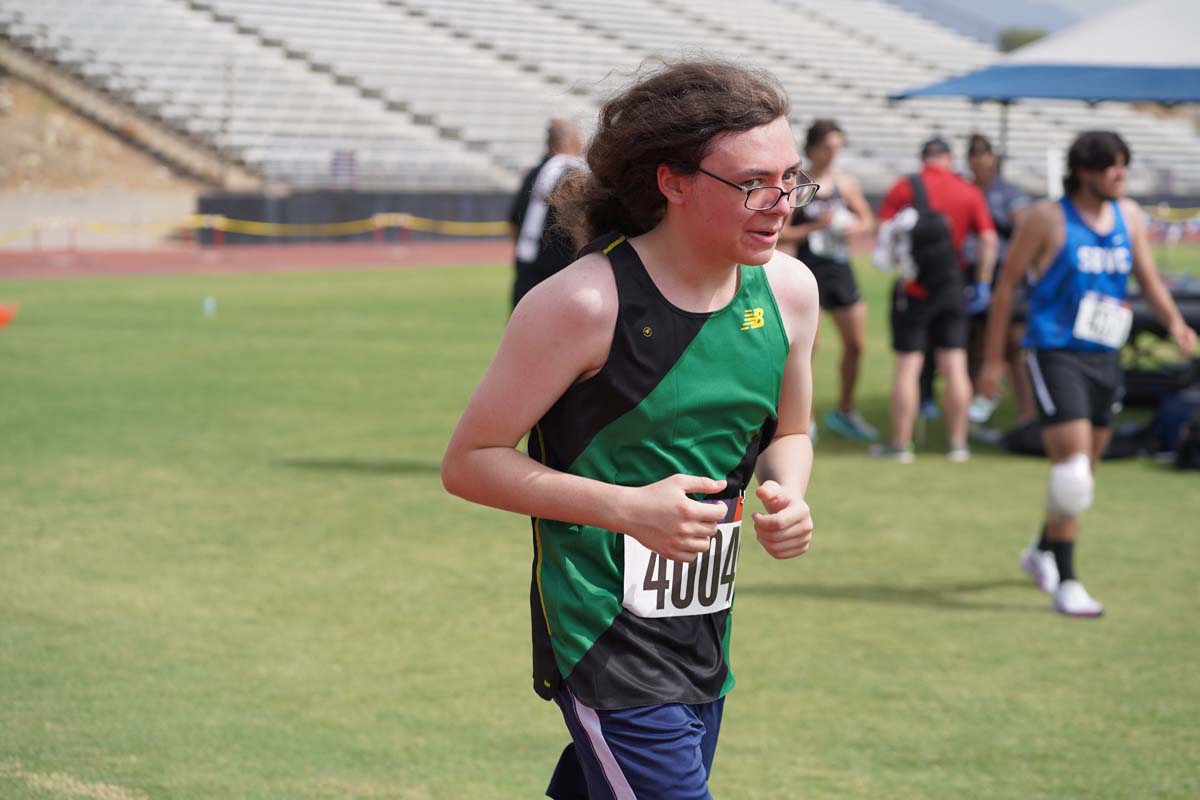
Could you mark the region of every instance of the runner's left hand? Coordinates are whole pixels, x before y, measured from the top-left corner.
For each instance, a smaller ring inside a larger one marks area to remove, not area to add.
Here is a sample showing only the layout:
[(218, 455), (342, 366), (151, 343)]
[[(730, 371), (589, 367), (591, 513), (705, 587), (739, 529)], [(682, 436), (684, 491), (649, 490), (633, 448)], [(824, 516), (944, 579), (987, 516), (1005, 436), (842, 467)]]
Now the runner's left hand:
[(814, 526), (809, 506), (803, 499), (795, 496), (774, 480), (766, 480), (758, 488), (756, 493), (767, 512), (752, 514), (757, 538), (767, 552), (776, 559), (794, 558), (806, 552), (810, 545)]
[(966, 303), (966, 313), (970, 316), (974, 316), (983, 312), (988, 308), (991, 296), (991, 289), (990, 284), (983, 282), (976, 282), (964, 288), (964, 296)]
[(1184, 322), (1181, 320), (1170, 329), (1170, 334), (1182, 352), (1186, 356), (1190, 356), (1195, 352), (1197, 343), (1197, 333)]

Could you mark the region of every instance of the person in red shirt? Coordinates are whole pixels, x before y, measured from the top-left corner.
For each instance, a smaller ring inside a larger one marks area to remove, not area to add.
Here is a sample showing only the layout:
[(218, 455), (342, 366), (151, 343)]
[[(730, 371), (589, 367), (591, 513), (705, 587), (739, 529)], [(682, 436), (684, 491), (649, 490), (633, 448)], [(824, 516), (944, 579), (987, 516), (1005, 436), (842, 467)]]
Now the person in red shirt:
[[(933, 290), (916, 281), (897, 280), (892, 296), (891, 323), (896, 366), (891, 396), (891, 434), (889, 443), (871, 449), (872, 454), (908, 463), (913, 460), (912, 433), (919, 403), (919, 379), (928, 346), (933, 348), (938, 370), (945, 380), (944, 405), (950, 460), (963, 462), (969, 458), (966, 436), (971, 387), (966, 358), (967, 320), (962, 276)], [(920, 176), (930, 208), (946, 216), (962, 269), (967, 268), (962, 249), (968, 233), (974, 232), (979, 239), (978, 282), (990, 285), (997, 249), (997, 234), (984, 197), (979, 188), (952, 172), (953, 155), (948, 142), (936, 136), (925, 143), (921, 150), (922, 168)], [(886, 222), (914, 203), (914, 191), (910, 176), (899, 179), (888, 192), (879, 211), (880, 220)]]

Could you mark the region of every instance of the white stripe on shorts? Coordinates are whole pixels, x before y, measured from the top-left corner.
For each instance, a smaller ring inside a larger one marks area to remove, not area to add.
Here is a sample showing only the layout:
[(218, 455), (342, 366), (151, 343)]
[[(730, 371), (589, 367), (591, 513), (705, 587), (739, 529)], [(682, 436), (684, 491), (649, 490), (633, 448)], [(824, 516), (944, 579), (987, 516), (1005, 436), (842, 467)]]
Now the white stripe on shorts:
[(599, 718), (595, 710), (583, 704), (568, 690), (575, 710), (581, 724), (586, 733), (604, 774), (614, 794), (615, 800), (637, 800), (636, 796), (616, 761), (603, 736)]
[(1053, 416), (1056, 412), (1056, 407), (1049, 392), (1036, 357), (1036, 351), (1027, 351), (1027, 361), (1038, 399), (1044, 413), (1048, 416)]

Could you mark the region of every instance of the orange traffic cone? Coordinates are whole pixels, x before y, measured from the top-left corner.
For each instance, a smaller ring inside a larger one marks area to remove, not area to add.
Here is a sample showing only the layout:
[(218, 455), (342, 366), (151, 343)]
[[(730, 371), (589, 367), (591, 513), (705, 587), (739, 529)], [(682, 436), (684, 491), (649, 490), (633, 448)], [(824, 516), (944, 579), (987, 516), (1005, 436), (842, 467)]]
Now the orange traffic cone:
[(17, 316), (18, 306), (14, 305), (6, 305), (0, 304), (0, 328), (2, 328), (12, 321)]

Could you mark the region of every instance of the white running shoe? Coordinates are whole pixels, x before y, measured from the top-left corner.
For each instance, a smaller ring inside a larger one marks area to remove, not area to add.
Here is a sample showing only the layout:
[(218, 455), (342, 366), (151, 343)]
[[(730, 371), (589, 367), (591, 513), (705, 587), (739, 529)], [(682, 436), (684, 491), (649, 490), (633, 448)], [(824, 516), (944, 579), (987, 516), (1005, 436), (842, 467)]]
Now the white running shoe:
[(987, 422), (994, 412), (999, 402), (984, 395), (977, 394), (973, 398), (969, 406), (968, 413), (968, 418), (971, 423), (981, 424)]
[(1053, 593), (1059, 588), (1059, 574), (1054, 554), (1050, 551), (1039, 550), (1035, 541), (1021, 553), (1020, 562), (1022, 570), (1031, 577), (1040, 589), (1048, 593)]
[(889, 444), (873, 444), (868, 449), (868, 454), (870, 457), (894, 461), (903, 464), (911, 464), (915, 459), (914, 451), (911, 444), (904, 447), (896, 447)]
[(948, 460), (953, 463), (964, 463), (969, 461), (971, 457), (970, 450), (965, 446), (956, 446), (949, 449), (947, 453)]
[(1054, 594), (1052, 605), (1052, 609), (1057, 612), (1068, 616), (1089, 618), (1101, 616), (1104, 611), (1102, 604), (1091, 597), (1083, 586), (1078, 580), (1071, 579), (1062, 582)]

